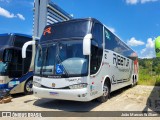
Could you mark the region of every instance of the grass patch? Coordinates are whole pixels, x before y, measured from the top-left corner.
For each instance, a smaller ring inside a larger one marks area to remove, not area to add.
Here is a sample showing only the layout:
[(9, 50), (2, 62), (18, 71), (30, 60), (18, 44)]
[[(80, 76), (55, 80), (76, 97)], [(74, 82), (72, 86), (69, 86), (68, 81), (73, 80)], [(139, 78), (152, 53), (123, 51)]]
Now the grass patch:
[(157, 78), (156, 76), (156, 81), (155, 86), (160, 86), (160, 76), (158, 76)]
[(160, 86), (160, 76), (159, 75), (155, 75), (155, 74), (150, 72), (150, 71), (147, 70), (149, 69), (144, 69), (140, 68), (139, 71), (139, 79), (138, 84), (141, 85), (157, 86)]
[(156, 58), (150, 58), (140, 59), (139, 57), (139, 79), (138, 84), (143, 85), (149, 85), (156, 86), (160, 86), (160, 58), (158, 57)]

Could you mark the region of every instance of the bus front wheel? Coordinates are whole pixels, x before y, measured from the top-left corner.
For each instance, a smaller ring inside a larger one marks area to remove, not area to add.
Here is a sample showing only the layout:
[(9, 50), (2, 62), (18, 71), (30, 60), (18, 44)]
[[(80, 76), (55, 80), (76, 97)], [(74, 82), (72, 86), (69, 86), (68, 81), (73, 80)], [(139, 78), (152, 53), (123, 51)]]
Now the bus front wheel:
[(106, 81), (103, 87), (103, 95), (96, 99), (98, 100), (98, 101), (102, 103), (107, 101), (109, 99), (110, 95), (110, 90), (109, 85)]
[(32, 94), (33, 92), (32, 85), (33, 87), (33, 81), (34, 80), (30, 79), (26, 81), (24, 88), (24, 94), (29, 95), (27, 94)]

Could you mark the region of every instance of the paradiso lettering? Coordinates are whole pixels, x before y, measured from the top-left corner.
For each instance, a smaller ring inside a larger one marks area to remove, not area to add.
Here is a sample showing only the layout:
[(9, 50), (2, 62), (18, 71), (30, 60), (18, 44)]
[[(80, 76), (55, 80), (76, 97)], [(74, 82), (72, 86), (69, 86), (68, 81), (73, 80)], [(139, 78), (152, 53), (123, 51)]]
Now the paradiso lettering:
[(123, 66), (128, 67), (129, 65), (129, 59), (125, 59), (127, 58), (121, 56), (114, 53), (113, 54), (113, 64), (114, 64), (118, 67), (119, 66)]

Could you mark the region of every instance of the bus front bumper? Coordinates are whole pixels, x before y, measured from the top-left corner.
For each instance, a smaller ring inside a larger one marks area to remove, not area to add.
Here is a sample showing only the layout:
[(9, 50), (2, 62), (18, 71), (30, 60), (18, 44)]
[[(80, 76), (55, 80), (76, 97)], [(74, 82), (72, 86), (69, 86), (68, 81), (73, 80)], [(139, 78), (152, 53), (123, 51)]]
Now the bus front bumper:
[(52, 89), (42, 88), (34, 86), (33, 87), (33, 92), (36, 97), (45, 98), (57, 99), (62, 100), (66, 100), (81, 101), (89, 101), (91, 100), (88, 94), (87, 89), (88, 88), (78, 89)]

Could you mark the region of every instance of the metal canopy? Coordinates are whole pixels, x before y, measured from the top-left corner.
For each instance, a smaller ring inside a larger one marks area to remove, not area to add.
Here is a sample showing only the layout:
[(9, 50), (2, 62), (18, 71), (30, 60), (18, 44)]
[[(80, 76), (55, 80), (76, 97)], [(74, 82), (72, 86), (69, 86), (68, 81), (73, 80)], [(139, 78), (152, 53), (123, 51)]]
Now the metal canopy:
[(34, 20), (33, 27), (34, 25), (33, 30), (33, 36), (36, 37), (40, 38), (44, 29), (46, 25), (49, 25), (55, 23), (69, 20), (73, 18), (72, 16), (59, 7), (54, 3), (50, 0), (35, 0), (34, 3), (34, 18), (33, 18)]

